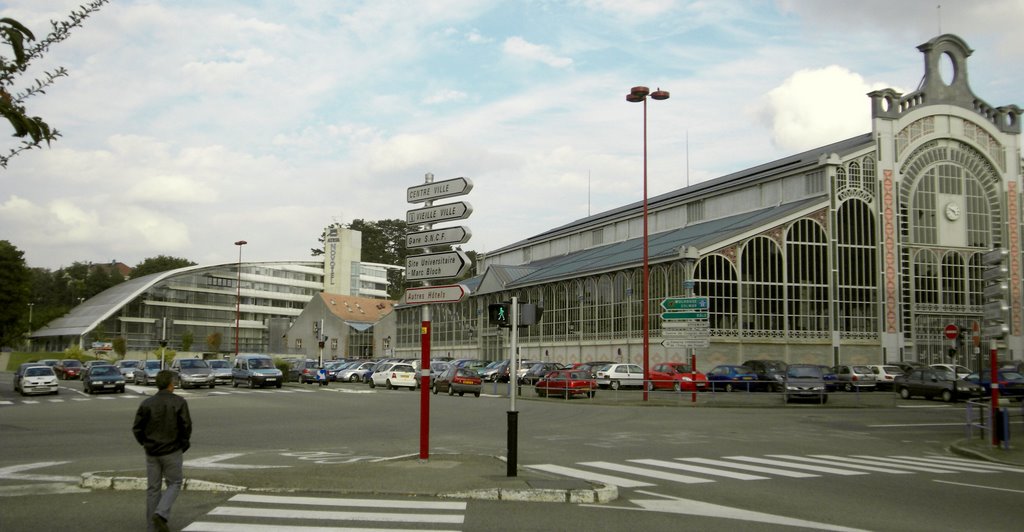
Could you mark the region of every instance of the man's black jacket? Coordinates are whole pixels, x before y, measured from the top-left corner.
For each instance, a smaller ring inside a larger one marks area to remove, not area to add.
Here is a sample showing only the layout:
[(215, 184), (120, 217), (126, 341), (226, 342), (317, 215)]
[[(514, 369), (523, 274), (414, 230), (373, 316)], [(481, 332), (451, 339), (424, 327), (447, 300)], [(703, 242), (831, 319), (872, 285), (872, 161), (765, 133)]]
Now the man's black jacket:
[(161, 456), (180, 450), (187, 451), (190, 446), (192, 424), (187, 403), (184, 399), (167, 390), (160, 390), (153, 396), (143, 401), (138, 408), (133, 425), (133, 433), (136, 439), (144, 448), (147, 454), (153, 456)]

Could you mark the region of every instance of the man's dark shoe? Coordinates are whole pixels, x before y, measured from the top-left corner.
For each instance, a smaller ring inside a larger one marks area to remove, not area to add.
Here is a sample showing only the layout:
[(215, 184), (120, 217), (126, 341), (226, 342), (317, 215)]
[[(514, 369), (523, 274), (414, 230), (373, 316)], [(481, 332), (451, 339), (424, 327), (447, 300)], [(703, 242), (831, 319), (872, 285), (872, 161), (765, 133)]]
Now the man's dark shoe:
[(170, 532), (166, 519), (158, 514), (153, 514), (152, 521), (155, 527), (158, 532)]

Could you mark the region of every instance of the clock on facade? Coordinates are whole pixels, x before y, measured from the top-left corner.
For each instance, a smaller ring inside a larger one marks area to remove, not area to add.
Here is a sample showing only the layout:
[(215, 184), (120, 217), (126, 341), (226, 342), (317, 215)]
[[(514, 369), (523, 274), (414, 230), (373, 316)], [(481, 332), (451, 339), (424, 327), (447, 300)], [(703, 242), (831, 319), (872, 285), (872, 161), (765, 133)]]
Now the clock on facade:
[(948, 220), (953, 221), (957, 220), (960, 217), (961, 213), (960, 207), (954, 202), (946, 203), (945, 210), (945, 215)]

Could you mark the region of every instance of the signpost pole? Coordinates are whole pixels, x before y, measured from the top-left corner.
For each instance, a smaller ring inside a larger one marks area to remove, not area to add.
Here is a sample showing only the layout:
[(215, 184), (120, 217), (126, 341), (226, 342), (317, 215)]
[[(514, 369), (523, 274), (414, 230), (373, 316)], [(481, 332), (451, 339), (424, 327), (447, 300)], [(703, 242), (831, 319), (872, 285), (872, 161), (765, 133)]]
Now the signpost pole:
[(516, 396), (518, 388), (518, 372), (517, 361), (519, 312), (518, 297), (512, 296), (510, 310), (510, 353), (509, 370), (510, 408), (507, 418), (507, 477), (517, 477), (517, 472), (518, 413), (516, 409)]
[[(431, 316), (431, 308), (429, 304), (421, 306), (421, 356), (420, 381), (420, 437), (419, 460), (429, 460), (429, 430), (430, 410), (429, 406), (430, 400), (430, 362)], [(428, 184), (433, 182), (433, 173), (426, 173), (423, 181)], [(429, 207), (434, 203), (429, 200), (424, 203)], [(422, 286), (429, 286), (429, 281), (424, 281)], [(426, 228), (431, 229), (431, 225), (427, 223)]]

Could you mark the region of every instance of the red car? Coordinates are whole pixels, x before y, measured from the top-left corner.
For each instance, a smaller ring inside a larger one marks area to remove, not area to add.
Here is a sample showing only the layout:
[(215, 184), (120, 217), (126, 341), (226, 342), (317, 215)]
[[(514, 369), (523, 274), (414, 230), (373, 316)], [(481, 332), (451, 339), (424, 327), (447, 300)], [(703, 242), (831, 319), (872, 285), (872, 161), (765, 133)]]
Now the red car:
[(557, 395), (569, 398), (575, 395), (584, 395), (591, 398), (596, 394), (597, 384), (588, 370), (569, 369), (551, 371), (538, 380), (534, 387), (538, 396), (544, 397), (550, 395)]
[(80, 379), (84, 371), (83, 365), (79, 360), (73, 359), (64, 359), (56, 366), (54, 368), (59, 378), (64, 380), (73, 379)]
[(689, 365), (681, 362), (668, 362), (655, 365), (649, 372), (650, 381), (648, 385), (648, 390), (661, 389), (671, 389), (676, 392), (685, 391), (693, 392), (698, 391), (703, 391), (707, 389), (707, 377), (702, 373), (692, 370)]

